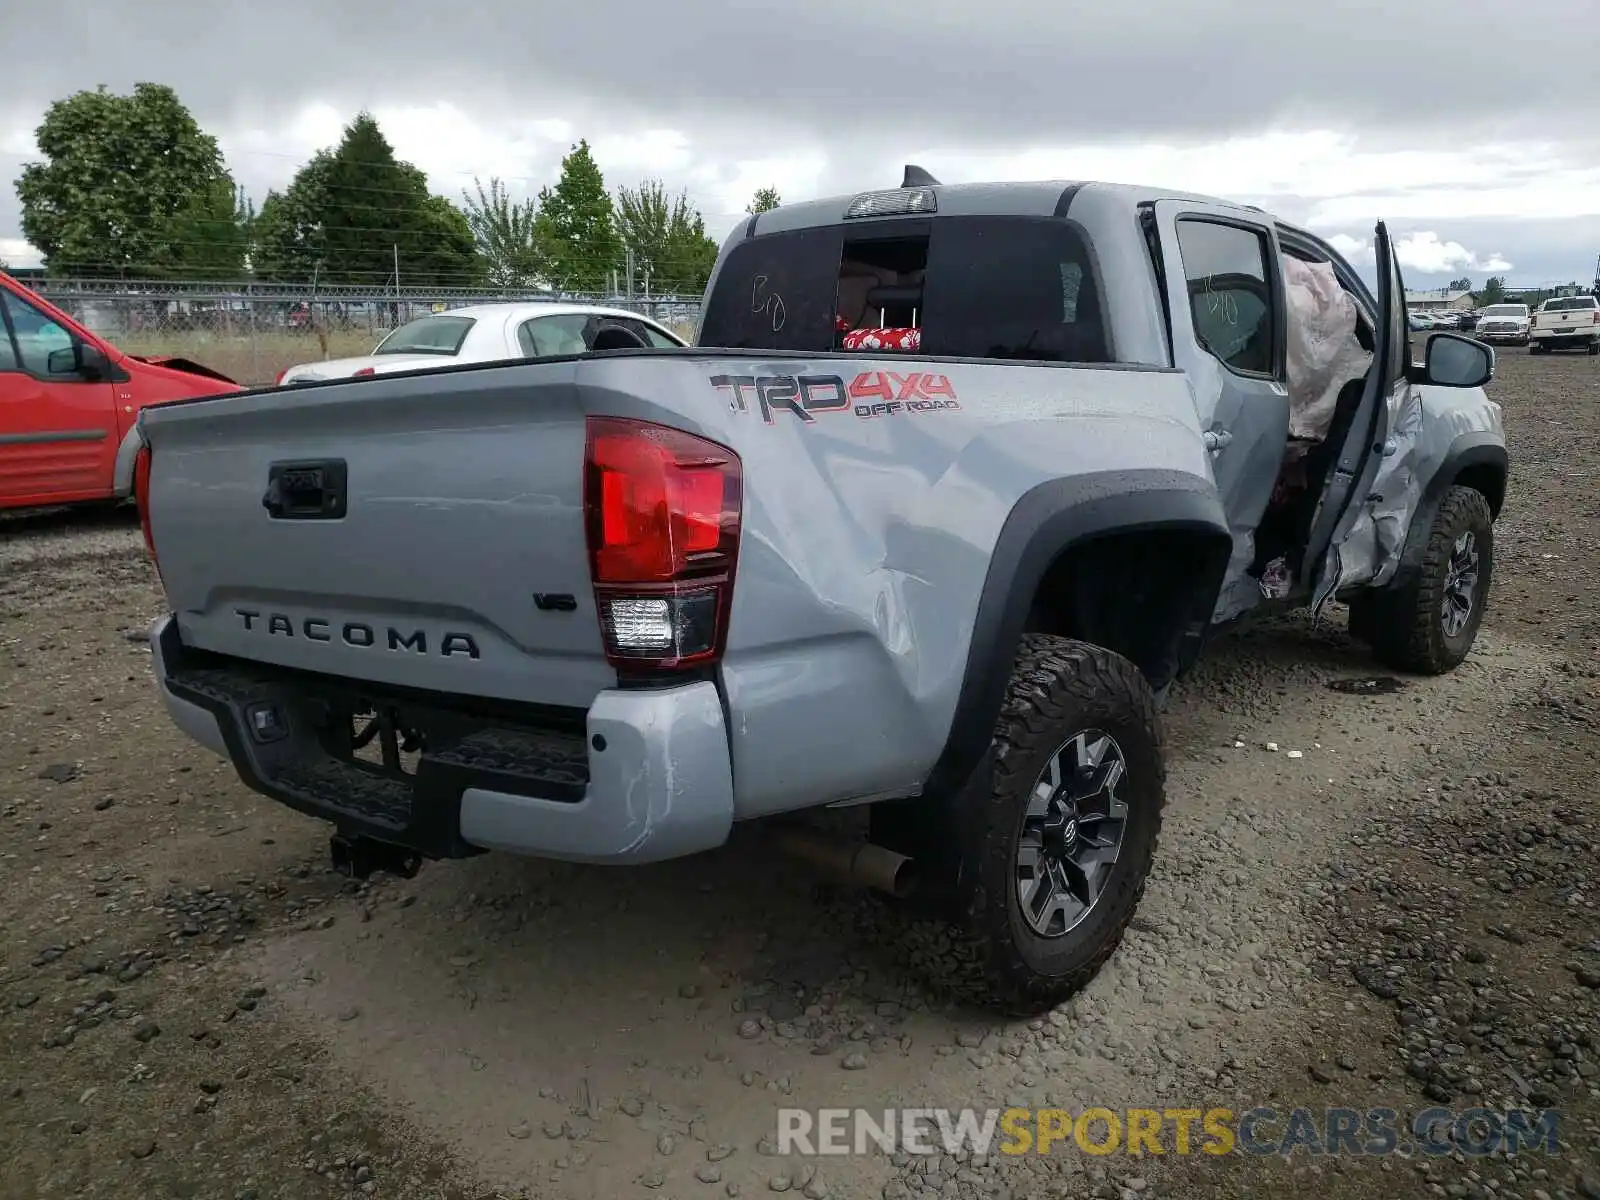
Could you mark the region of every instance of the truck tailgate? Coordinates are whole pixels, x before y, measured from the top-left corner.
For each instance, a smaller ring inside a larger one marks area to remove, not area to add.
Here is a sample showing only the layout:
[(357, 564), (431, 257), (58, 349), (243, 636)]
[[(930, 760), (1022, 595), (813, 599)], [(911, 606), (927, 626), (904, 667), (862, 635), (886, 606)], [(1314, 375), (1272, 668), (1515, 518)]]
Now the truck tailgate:
[(616, 678), (605, 660), (589, 577), (581, 495), (585, 429), (568, 362), (461, 374), (442, 392), (436, 375), (386, 380), (379, 392), (366, 380), (146, 410), (142, 430), (152, 453), (148, 506), (159, 570), (185, 644), (247, 659), (405, 687), (544, 704), (585, 706)]

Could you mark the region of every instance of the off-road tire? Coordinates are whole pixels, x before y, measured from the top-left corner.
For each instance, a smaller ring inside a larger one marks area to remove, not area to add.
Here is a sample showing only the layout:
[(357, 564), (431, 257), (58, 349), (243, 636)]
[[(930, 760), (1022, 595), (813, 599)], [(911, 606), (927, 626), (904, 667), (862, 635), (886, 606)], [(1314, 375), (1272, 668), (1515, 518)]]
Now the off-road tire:
[(1587, 353), (1591, 356), (1600, 356), (1600, 340), (1588, 342)]
[[(1493, 519), (1486, 497), (1473, 488), (1457, 485), (1448, 489), (1431, 525), (1422, 564), (1414, 577), (1403, 587), (1359, 596), (1352, 605), (1351, 628), (1360, 630), (1380, 661), (1395, 669), (1422, 675), (1447, 674), (1468, 656), (1484, 616), (1493, 573)], [(1447, 635), (1440, 619), (1453, 546), (1463, 533), (1472, 532), (1479, 557), (1478, 578), (1469, 619), (1456, 636)]]
[[(942, 964), (955, 972), (950, 982), (963, 997), (1014, 1016), (1034, 1015), (1060, 1004), (1092, 979), (1119, 944), (1141, 898), (1156, 848), (1165, 797), (1163, 735), (1155, 697), (1139, 670), (1126, 658), (1103, 648), (1067, 638), (1028, 633), (1022, 640), (993, 737), (993, 770), (987, 791), (976, 793), (950, 826), (961, 838), (961, 873), (956, 885), (955, 948)], [(1096, 902), (1075, 928), (1051, 938), (1041, 937), (1026, 923), (1019, 906), (1015, 869), (1017, 845), (1032, 789), (1045, 765), (1074, 734), (1095, 728), (1113, 736), (1126, 765), (1118, 795), (1128, 806), (1120, 850)]]

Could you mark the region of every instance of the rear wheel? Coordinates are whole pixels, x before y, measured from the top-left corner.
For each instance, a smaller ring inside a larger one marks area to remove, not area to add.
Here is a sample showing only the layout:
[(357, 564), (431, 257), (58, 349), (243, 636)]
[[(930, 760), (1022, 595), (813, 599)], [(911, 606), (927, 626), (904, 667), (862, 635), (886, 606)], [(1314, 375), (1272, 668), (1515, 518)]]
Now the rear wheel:
[(1588, 343), (1587, 350), (1588, 354), (1592, 356), (1600, 355), (1600, 340), (1593, 340)]
[(1493, 570), (1493, 518), (1486, 498), (1474, 489), (1457, 485), (1447, 491), (1431, 528), (1422, 564), (1412, 582), (1393, 590), (1359, 596), (1352, 608), (1352, 630), (1360, 629), (1378, 658), (1390, 667), (1420, 674), (1442, 674), (1454, 669), (1468, 656), (1483, 619)]
[(1071, 639), (1031, 634), (1024, 637), (993, 738), (994, 764), (990, 787), (970, 811), (955, 815), (962, 866), (956, 888), (958, 937), (957, 986), (970, 997), (1013, 1014), (1029, 1015), (1052, 1008), (1089, 982), (1118, 945), (1143, 893), (1157, 843), (1164, 800), (1162, 737), (1155, 696), (1134, 664), (1109, 650)]

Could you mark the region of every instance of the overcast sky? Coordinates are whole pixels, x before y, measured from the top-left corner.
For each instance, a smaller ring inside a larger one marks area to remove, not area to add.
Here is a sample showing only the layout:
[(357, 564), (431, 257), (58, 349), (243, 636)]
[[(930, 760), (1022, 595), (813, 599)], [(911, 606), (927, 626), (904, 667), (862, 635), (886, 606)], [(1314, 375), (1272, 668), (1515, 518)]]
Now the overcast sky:
[[(915, 160), (946, 182), (1019, 178), (1108, 179), (1193, 189), (1261, 205), (1314, 228), (1361, 258), (1379, 216), (1398, 234), (1408, 285), (1437, 287), (1453, 276), (1506, 274), (1514, 284), (1592, 279), (1600, 241), (1600, 91), (1591, 21), (1563, 32), (1528, 24), (1526, 7), (1493, 0), (1416, 4), (1382, 0), (1117, 0), (1113, 3), (945, 0), (726, 4), (709, 0), (545, 2), (378, 0), (89, 0), (67, 28), (24, 5), (0, 6), (5, 65), (0, 94), (0, 175), (11, 179), (35, 152), (33, 132), (50, 100), (101, 83), (122, 92), (139, 79), (169, 83), (221, 143), (234, 176), (257, 198), (283, 183), (362, 106), (373, 112), (400, 155), (426, 171), (435, 190), (457, 201), (474, 176), (500, 175), (517, 195), (550, 183), (571, 140), (587, 136), (612, 187), (653, 176), (689, 192), (720, 239), (758, 186), (774, 184), (788, 200), (897, 184), (902, 164)], [(0, 191), (0, 256), (17, 266), (37, 261), (22, 239), (14, 186)]]

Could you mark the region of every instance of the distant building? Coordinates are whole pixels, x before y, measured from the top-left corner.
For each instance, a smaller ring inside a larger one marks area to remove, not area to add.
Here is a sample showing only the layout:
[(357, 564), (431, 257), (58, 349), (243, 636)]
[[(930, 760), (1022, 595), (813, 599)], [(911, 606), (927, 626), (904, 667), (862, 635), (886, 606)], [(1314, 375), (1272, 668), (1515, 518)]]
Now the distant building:
[(1469, 311), (1475, 307), (1471, 292), (1445, 289), (1406, 291), (1405, 303), (1408, 311), (1421, 312)]

